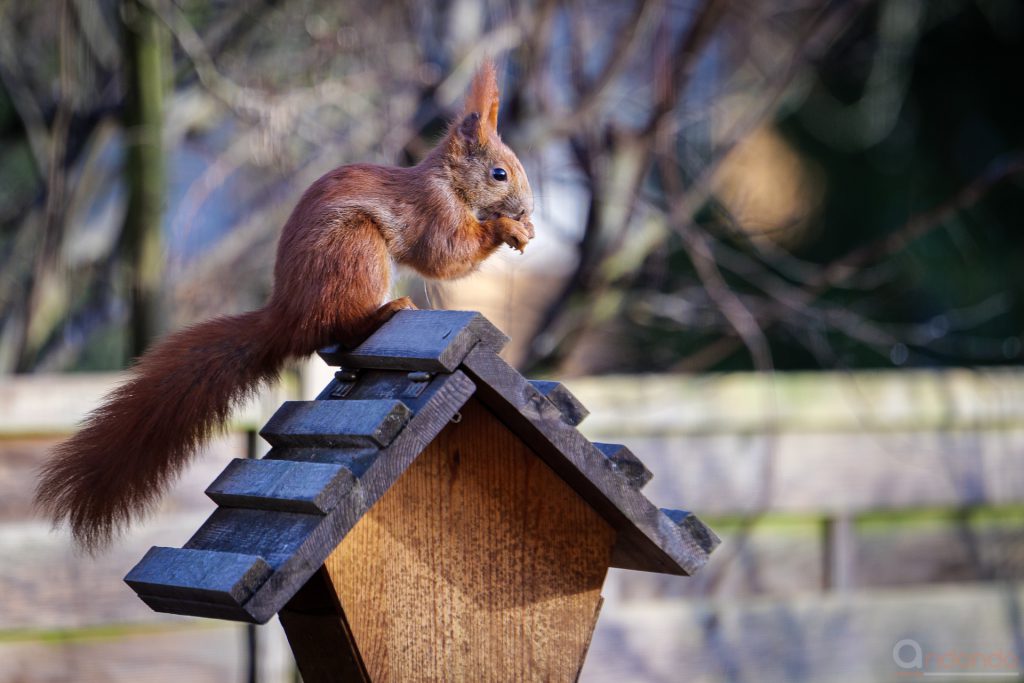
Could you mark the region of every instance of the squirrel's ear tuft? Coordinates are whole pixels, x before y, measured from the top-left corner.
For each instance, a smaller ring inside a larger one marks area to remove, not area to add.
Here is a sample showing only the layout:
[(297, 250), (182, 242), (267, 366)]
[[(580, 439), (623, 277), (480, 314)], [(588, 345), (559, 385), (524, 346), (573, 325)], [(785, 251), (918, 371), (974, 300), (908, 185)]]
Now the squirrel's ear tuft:
[(499, 104), (499, 94), (495, 66), (491, 60), (487, 59), (480, 67), (471, 85), (464, 109), (464, 125), (471, 114), (476, 113), (479, 117), (478, 136), (479, 144), (484, 145), (491, 134), (496, 133), (497, 119)]
[(471, 149), (483, 144), (487, 137), (481, 133), (482, 126), (480, 114), (474, 111), (467, 114), (457, 126), (457, 130), (460, 137), (468, 143)]

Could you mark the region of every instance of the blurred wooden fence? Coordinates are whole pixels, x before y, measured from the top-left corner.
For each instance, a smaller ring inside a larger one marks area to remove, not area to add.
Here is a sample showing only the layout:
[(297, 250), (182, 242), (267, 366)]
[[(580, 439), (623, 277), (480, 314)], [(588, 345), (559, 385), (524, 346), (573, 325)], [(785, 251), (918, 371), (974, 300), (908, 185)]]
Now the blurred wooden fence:
[[(683, 378), (654, 376), (583, 379), (568, 383), (592, 413), (582, 427), (589, 437), (626, 442), (656, 474), (646, 491), (657, 504), (692, 508), (716, 528), (725, 541), (703, 574), (690, 580), (614, 570), (605, 587), (606, 603), (582, 678), (586, 681), (881, 681), (901, 678), (891, 652), (900, 639), (915, 638), (926, 652), (964, 651), (1023, 654), (1021, 574), (1024, 567), (1024, 372), (905, 371), (885, 373), (734, 375)], [(214, 442), (150, 520), (98, 559), (73, 555), (66, 537), (30, 515), (33, 472), (54, 440), (68, 431), (117, 378), (109, 376), (20, 377), (0, 384), (0, 681), (244, 681), (245, 627), (153, 614), (119, 580), (150, 545), (180, 545), (213, 508), (201, 493), (230, 457), (245, 457), (246, 437), (283, 398), (268, 395), (236, 420), (233, 434)], [(260, 680), (274, 683), (291, 679), (290, 657), (275, 624), (260, 628)]]
[(282, 388), (266, 392), (235, 415), (228, 434), (213, 441), (145, 524), (140, 524), (106, 552), (94, 558), (75, 553), (65, 530), (54, 532), (30, 508), (36, 468), (54, 443), (74, 430), (78, 422), (123, 376), (111, 374), (95, 375), (24, 376), (0, 381), (0, 683), (171, 681), (215, 682), (252, 680), (254, 663), (257, 681), (268, 683), (294, 680), (294, 666), (279, 626), (260, 627), (256, 662), (252, 662), (251, 627), (222, 621), (199, 620), (154, 613), (120, 580), (151, 545), (180, 546), (216, 507), (202, 493), (230, 459), (250, 456), (258, 430), (277, 406), (295, 392)]
[[(1024, 496), (1024, 374), (1016, 370), (976, 372), (959, 370), (830, 374), (729, 375), (694, 378), (603, 378), (570, 383), (574, 391), (592, 411), (583, 431), (602, 440), (623, 439), (656, 475), (646, 490), (657, 504), (682, 504), (700, 513), (724, 539), (702, 575), (686, 580), (615, 571), (606, 584), (607, 601), (584, 672), (587, 681), (904, 681), (908, 672), (895, 664), (892, 648), (903, 639), (913, 639), (933, 661), (932, 673), (999, 674), (1020, 671), (1023, 658)], [(984, 666), (959, 668), (947, 654), (986, 654)]]

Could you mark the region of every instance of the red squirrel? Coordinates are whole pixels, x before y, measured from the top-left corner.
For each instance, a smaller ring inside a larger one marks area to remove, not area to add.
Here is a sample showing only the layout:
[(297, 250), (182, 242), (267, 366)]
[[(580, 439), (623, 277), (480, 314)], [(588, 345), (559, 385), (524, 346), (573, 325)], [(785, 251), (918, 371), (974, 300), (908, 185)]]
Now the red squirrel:
[(428, 278), (449, 279), (467, 275), (504, 243), (520, 251), (534, 237), (532, 193), (522, 164), (496, 133), (499, 96), (494, 65), (487, 60), (474, 77), (462, 112), (436, 147), (417, 166), (404, 168), (357, 164), (331, 170), (308, 188), (287, 220), (278, 244), (272, 293), (264, 308), (239, 315), (212, 319), (171, 334), (139, 358), (127, 382), (112, 392), (88, 418), (76, 435), (59, 445), (43, 468), (36, 493), (36, 504), (57, 522), (67, 521), (78, 544), (89, 552), (103, 548), (136, 517), (154, 505), (161, 493), (187, 464), (200, 444), (224, 425), (234, 405), (277, 377), (287, 360), (308, 355), (333, 342), (355, 346), (399, 309), (415, 307), (407, 297), (387, 302), (393, 264), (409, 267)]

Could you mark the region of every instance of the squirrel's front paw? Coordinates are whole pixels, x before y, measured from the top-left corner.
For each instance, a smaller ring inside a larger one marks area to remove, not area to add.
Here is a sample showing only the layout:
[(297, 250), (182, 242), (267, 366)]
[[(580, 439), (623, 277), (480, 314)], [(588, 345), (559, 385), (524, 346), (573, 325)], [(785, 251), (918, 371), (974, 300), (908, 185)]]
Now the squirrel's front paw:
[(503, 243), (523, 253), (526, 244), (535, 236), (534, 228), (529, 219), (520, 221), (504, 216), (496, 216), (486, 221), (482, 222), (482, 226), (492, 234), (495, 244)]
[(522, 221), (517, 221), (510, 219), (505, 219), (503, 227), (505, 228), (503, 236), (503, 240), (506, 244), (522, 253), (526, 245), (535, 235), (534, 227), (529, 219)]

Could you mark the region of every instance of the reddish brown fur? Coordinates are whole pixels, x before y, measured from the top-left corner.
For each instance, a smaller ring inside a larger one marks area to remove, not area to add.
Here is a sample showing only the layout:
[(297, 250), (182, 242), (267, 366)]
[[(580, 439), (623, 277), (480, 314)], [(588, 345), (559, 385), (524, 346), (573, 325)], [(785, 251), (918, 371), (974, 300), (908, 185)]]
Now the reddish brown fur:
[[(242, 315), (211, 320), (173, 334), (146, 353), (133, 370), (131, 379), (117, 390), (88, 419), (79, 433), (59, 446), (42, 471), (36, 502), (57, 521), (68, 520), (77, 542), (94, 551), (155, 502), (161, 492), (189, 461), (198, 445), (225, 422), (235, 404), (275, 377), (288, 358), (304, 356), (335, 340), (354, 345), (399, 309), (412, 306), (406, 298), (381, 305), (389, 293), (392, 261), (412, 268), (431, 278), (458, 278), (468, 273), (504, 243), (521, 250), (533, 236), (532, 195), (522, 165), (497, 135), (498, 90), (494, 67), (488, 61), (474, 79), (463, 116), (429, 156), (415, 168), (395, 168), (360, 164), (338, 168), (319, 179), (305, 192), (285, 226), (278, 247), (274, 291), (265, 308)], [(495, 182), (490, 174), (495, 165), (507, 169), (508, 182)]]
[(496, 71), (492, 62), (486, 61), (478, 71), (472, 83), (465, 103), (463, 115), (465, 116), (475, 112), (480, 115), (484, 125), (480, 127), (479, 143), (485, 144), (489, 135), (496, 132), (497, 118), (499, 107), (499, 95)]

